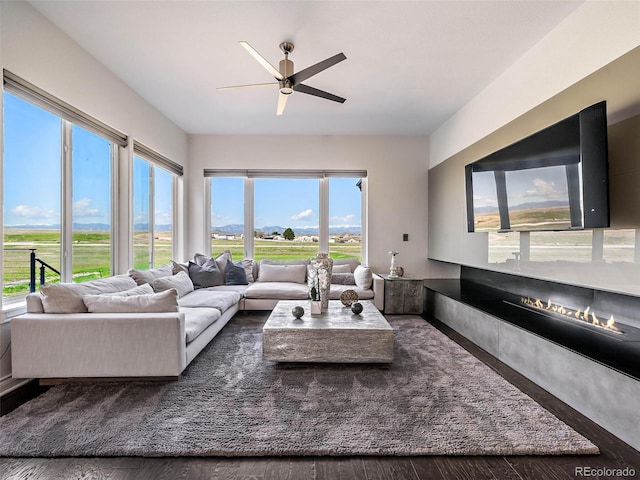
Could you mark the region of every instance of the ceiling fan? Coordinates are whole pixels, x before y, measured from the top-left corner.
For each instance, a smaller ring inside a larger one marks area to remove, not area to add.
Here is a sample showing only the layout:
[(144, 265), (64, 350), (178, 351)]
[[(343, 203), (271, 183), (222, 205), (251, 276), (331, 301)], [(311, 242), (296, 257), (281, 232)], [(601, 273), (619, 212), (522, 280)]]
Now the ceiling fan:
[(274, 83), (270, 83), (243, 85), (224, 87), (219, 87), (218, 90), (275, 86), (279, 87), (279, 95), (277, 109), (277, 115), (283, 115), (288, 98), (294, 91), (316, 96), (322, 98), (341, 103), (344, 103), (346, 99), (304, 84), (302, 82), (330, 67), (346, 59), (346, 56), (342, 53), (337, 54), (318, 63), (302, 70), (294, 74), (294, 65), (292, 61), (288, 59), (289, 54), (293, 51), (294, 47), (293, 43), (287, 42), (282, 42), (279, 46), (285, 57), (279, 64), (279, 70), (272, 65), (259, 53), (245, 41), (241, 41), (240, 44), (255, 59), (278, 81)]

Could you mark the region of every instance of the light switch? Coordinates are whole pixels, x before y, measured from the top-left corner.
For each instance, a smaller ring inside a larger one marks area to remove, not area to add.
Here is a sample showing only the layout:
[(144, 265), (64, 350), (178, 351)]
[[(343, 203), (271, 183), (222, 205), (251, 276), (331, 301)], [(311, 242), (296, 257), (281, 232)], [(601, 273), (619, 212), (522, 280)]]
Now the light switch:
[(409, 237), (410, 236), (406, 233), (404, 233), (403, 236), (403, 241), (408, 241)]

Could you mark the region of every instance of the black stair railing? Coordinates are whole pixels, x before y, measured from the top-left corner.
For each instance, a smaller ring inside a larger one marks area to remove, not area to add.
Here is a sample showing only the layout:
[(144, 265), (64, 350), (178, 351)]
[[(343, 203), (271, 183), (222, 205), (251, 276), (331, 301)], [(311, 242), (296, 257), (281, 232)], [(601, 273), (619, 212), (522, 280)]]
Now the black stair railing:
[(30, 293), (34, 293), (36, 290), (36, 262), (40, 264), (39, 270), (40, 270), (39, 281), (40, 279), (40, 286), (44, 285), (46, 280), (46, 268), (57, 274), (59, 276), (61, 275), (59, 271), (54, 268), (41, 259), (36, 257), (36, 249), (30, 249), (30, 278), (29, 289)]

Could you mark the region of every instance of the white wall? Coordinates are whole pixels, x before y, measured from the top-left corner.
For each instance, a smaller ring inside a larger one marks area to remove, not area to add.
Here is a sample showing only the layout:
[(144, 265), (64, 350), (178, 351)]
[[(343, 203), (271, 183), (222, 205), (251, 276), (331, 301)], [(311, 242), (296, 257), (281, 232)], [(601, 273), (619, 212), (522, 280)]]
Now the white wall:
[[(189, 138), (189, 156), (190, 174), (186, 190), (189, 197), (188, 228), (189, 253), (204, 250), (204, 236), (203, 227), (205, 215), (203, 197), (203, 169), (351, 169), (368, 171), (368, 252), (369, 264), (376, 272), (387, 272), (390, 261), (389, 250), (399, 250), (398, 264), (404, 266), (407, 273), (425, 276), (428, 272), (426, 255), (427, 221), (427, 176), (429, 143), (427, 137), (407, 136), (231, 136), (197, 135)], [(402, 233), (409, 233), (409, 242), (402, 242)]]
[(640, 2), (636, 1), (588, 1), (583, 4), (479, 94), (461, 109), (431, 135), (430, 156), (430, 166), (433, 167), (574, 84), (640, 44)]

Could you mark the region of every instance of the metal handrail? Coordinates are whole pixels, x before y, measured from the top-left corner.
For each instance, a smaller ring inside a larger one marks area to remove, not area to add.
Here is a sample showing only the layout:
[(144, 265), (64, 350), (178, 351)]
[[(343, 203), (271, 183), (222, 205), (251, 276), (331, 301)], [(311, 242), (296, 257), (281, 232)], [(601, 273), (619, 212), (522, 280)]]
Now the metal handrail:
[(36, 249), (30, 248), (30, 282), (29, 287), (30, 293), (34, 293), (36, 290), (36, 262), (40, 263), (40, 286), (44, 285), (46, 276), (45, 273), (45, 268), (47, 268), (53, 272), (60, 276), (60, 272), (41, 259), (37, 258), (35, 253)]

